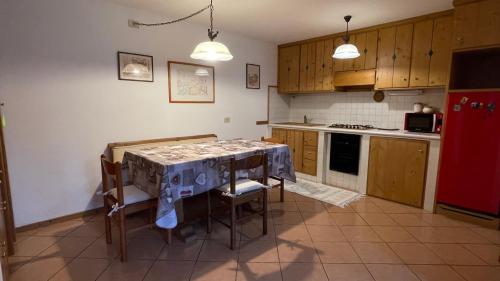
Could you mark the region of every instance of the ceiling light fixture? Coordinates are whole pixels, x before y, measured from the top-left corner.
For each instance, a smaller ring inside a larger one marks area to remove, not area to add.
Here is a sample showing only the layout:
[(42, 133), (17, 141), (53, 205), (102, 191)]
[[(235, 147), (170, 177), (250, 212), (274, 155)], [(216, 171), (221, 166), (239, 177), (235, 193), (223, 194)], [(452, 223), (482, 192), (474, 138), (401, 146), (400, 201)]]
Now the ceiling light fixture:
[(233, 57), (229, 50), (224, 44), (219, 42), (215, 42), (214, 40), (218, 35), (220, 31), (214, 31), (213, 26), (213, 14), (214, 8), (212, 0), (211, 0), (209, 5), (188, 16), (178, 19), (172, 21), (157, 23), (148, 24), (135, 21), (129, 19), (129, 26), (137, 28), (140, 26), (158, 26), (170, 24), (182, 21), (192, 17), (199, 14), (208, 9), (210, 9), (210, 27), (208, 30), (208, 36), (210, 40), (199, 43), (195, 48), (190, 57), (194, 59), (200, 60), (215, 61), (228, 61), (234, 58)]
[(360, 56), (360, 54), (356, 46), (352, 44), (349, 44), (349, 38), (350, 40), (349, 31), (349, 21), (351, 20), (352, 16), (348, 15), (344, 17), (345, 22), (346, 20), (347, 27), (345, 36), (343, 38), (344, 42), (345, 43), (337, 47), (332, 57), (336, 59), (351, 59), (356, 58)]

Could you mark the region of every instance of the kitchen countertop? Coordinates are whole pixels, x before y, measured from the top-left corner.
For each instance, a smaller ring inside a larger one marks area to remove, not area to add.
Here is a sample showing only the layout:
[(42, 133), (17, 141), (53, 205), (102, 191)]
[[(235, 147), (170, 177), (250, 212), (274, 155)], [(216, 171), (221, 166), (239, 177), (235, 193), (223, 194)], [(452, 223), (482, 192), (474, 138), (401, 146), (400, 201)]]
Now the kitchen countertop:
[(440, 140), (440, 134), (428, 133), (418, 133), (405, 131), (401, 130), (397, 131), (389, 131), (376, 129), (360, 130), (350, 129), (332, 128), (328, 128), (327, 125), (310, 126), (298, 125), (285, 124), (271, 123), (269, 127), (297, 129), (313, 131), (335, 132), (342, 133), (353, 134), (366, 135), (383, 136), (399, 138), (417, 139), (428, 140)]

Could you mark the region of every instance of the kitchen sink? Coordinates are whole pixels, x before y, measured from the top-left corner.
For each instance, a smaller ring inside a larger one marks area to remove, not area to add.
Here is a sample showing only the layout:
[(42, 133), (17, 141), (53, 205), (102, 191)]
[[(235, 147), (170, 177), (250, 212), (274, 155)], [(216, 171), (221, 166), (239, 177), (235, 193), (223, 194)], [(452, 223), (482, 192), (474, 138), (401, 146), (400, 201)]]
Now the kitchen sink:
[(302, 126), (314, 127), (317, 126), (325, 126), (325, 124), (310, 123), (294, 122), (280, 122), (275, 124), (283, 125), (287, 125)]

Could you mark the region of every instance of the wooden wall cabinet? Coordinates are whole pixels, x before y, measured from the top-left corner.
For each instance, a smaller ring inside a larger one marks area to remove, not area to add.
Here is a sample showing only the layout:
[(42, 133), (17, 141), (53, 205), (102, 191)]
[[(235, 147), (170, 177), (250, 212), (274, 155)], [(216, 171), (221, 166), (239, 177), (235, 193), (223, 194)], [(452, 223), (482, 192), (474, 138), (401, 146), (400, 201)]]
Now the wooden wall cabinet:
[(428, 141), (390, 138), (380, 137), (370, 137), (370, 147), (368, 171), (367, 193), (370, 195), (393, 201), (418, 207), (422, 207), (425, 185), (428, 151)]
[(315, 68), (316, 66), (315, 76), (314, 91), (325, 91), (334, 90), (333, 68), (334, 62), (332, 56), (334, 50), (333, 39), (329, 39), (316, 42), (316, 57)]
[(318, 139), (318, 132), (314, 131), (307, 131), (290, 129), (276, 128), (272, 128), (272, 137), (278, 139), (289, 146), (295, 171), (314, 176), (317, 174), (317, 161)]
[(284, 47), (279, 49), (278, 55), (279, 59), (278, 64), (278, 90), (282, 93), (295, 92), (299, 92), (299, 82), (300, 54), (301, 50), (299, 45), (293, 45), (295, 46)]
[[(492, 46), (500, 44), (500, 1), (496, 0), (486, 0), (482, 1), (456, 1), (454, 22), (453, 49), (462, 49), (482, 47)], [(458, 2), (460, 2), (466, 3), (464, 4)]]

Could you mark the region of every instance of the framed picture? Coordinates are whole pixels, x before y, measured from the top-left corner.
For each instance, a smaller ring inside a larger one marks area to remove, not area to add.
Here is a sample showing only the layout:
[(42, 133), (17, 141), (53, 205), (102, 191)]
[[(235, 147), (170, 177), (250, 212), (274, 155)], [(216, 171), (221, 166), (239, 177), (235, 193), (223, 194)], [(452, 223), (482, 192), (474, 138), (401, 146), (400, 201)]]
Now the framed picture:
[(246, 63), (246, 88), (251, 89), (260, 89), (260, 65)]
[(215, 103), (215, 88), (214, 67), (205, 65), (180, 62), (172, 61), (168, 61), (169, 103)]
[(153, 57), (151, 56), (131, 53), (122, 52), (118, 52), (118, 79), (121, 80), (139, 81), (146, 82), (154, 82), (153, 67)]

